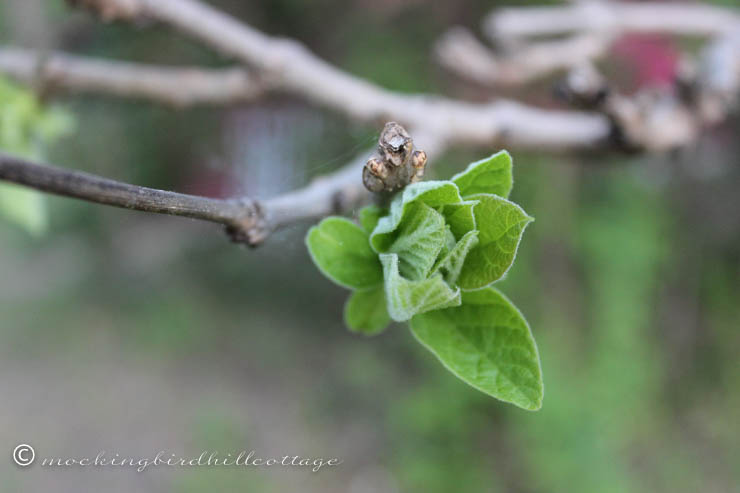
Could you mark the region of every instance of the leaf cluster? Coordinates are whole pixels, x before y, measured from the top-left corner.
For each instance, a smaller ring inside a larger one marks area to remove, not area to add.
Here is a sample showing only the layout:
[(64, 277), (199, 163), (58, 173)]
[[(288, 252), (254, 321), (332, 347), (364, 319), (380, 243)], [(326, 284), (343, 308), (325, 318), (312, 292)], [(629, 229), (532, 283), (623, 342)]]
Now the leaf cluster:
[(313, 261), (324, 274), (336, 283), (353, 291), (345, 306), (345, 322), (351, 330), (369, 335), (381, 333), (392, 320), (399, 322), (409, 321), (412, 334), (454, 374), (472, 386), (492, 396), (530, 410), (541, 408), (543, 389), (538, 352), (528, 324), (513, 304), (492, 285), (504, 277), (514, 260), (524, 230), (533, 219), (508, 198), (513, 184), (511, 157), (505, 150), (474, 163), (448, 181), (429, 181), (412, 184), (396, 195), (387, 209), (369, 205), (359, 212), (359, 225), (343, 217), (328, 217), (308, 232), (306, 242)]

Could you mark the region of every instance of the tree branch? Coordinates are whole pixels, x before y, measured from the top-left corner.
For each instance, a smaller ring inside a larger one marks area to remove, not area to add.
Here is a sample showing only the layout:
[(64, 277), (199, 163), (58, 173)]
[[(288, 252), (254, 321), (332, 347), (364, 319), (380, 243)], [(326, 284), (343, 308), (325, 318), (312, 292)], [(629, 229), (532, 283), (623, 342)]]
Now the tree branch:
[[(497, 53), (488, 48), (467, 30), (460, 27), (451, 30), (439, 39), (435, 50), (437, 58), (442, 65), (464, 77), (486, 86), (523, 84), (556, 71), (575, 68), (605, 56), (612, 41), (624, 32), (649, 32), (682, 35), (722, 37), (740, 29), (740, 13), (731, 9), (707, 5), (680, 3), (623, 3), (611, 1), (588, 1), (552, 7), (512, 7), (493, 10), (484, 20), (483, 30), (496, 45)], [(564, 35), (570, 36), (540, 41), (532, 41), (525, 38), (547, 38)]]
[(269, 37), (232, 17), (196, 0), (69, 0), (94, 9), (106, 19), (132, 20), (143, 17), (167, 23), (204, 42), (220, 52), (230, 55), (255, 71), (264, 87), (300, 95), (313, 102), (336, 110), (356, 120), (378, 125), (392, 119), (414, 131), (424, 128), (451, 144), (470, 144), (488, 146), (503, 142), (539, 148), (588, 148), (603, 144), (610, 134), (609, 121), (602, 116), (572, 111), (550, 111), (533, 108), (511, 101), (501, 100), (485, 104), (472, 104), (429, 95), (413, 95), (387, 90), (344, 72), (319, 59), (301, 44), (291, 40)]
[(551, 7), (513, 7), (494, 10), (484, 21), (484, 31), (493, 41), (508, 40), (515, 38), (549, 36), (578, 32), (590, 32), (615, 35), (625, 32), (650, 32), (683, 35), (704, 36), (722, 35), (735, 30), (740, 22), (740, 15), (735, 10), (716, 6), (694, 3), (678, 3), (591, 1)]
[(35, 86), (45, 92), (58, 90), (110, 94), (115, 96), (139, 98), (181, 107), (197, 104), (221, 104), (253, 100), (261, 95), (263, 90), (256, 78), (242, 68), (216, 69), (155, 67), (143, 64), (111, 61), (77, 56), (56, 52), (47, 54), (19, 48), (0, 47), (0, 72), (5, 74), (22, 83)]
[[(564, 68), (571, 69), (568, 77), (558, 85), (558, 92), (576, 107), (599, 112), (609, 119), (613, 141), (626, 150), (659, 152), (683, 147), (695, 141), (704, 129), (725, 119), (735, 107), (740, 86), (740, 14), (732, 10), (700, 5), (598, 2), (579, 2), (572, 5), (553, 7), (518, 7), (493, 11), (484, 27), (505, 55), (496, 54), (463, 28), (452, 30), (438, 42), (436, 52), (441, 63), (461, 75), (484, 85), (523, 84), (536, 77)], [(611, 40), (626, 31), (646, 31), (688, 35), (708, 35), (713, 36), (697, 62), (686, 56), (682, 57), (679, 74), (670, 86), (643, 89), (630, 96), (619, 94), (595, 71), (591, 62), (607, 53)], [(567, 34), (567, 38), (530, 41), (523, 39)]]
[(576, 35), (563, 39), (530, 43), (510, 49), (508, 53), (498, 54), (483, 44), (468, 30), (462, 27), (457, 27), (450, 30), (439, 39), (435, 47), (436, 59), (446, 68), (485, 87), (496, 86), (514, 86), (524, 84), (557, 71), (571, 69), (581, 64), (603, 56), (608, 50), (611, 40), (608, 35), (589, 33)]
[[(46, 192), (96, 203), (146, 212), (181, 216), (222, 224), (233, 241), (257, 247), (273, 231), (297, 222), (316, 219), (332, 214), (343, 213), (369, 201), (371, 197), (370, 192), (362, 185), (362, 172), (368, 157), (373, 151), (367, 150), (338, 171), (318, 178), (303, 188), (261, 201), (247, 197), (240, 197), (229, 199), (218, 199), (189, 195), (137, 186), (116, 181), (83, 172), (48, 166), (18, 157), (0, 153), (0, 179)], [(437, 155), (444, 150), (444, 142), (432, 134), (421, 132), (413, 140), (422, 144), (427, 154)]]
[(208, 221), (223, 225), (233, 241), (257, 247), (274, 230), (302, 220), (319, 218), (334, 213), (340, 213), (369, 200), (370, 195), (362, 186), (360, 175), (367, 154), (359, 156), (344, 168), (332, 174), (317, 179), (306, 187), (261, 202), (247, 197), (228, 199), (217, 199), (183, 194), (132, 185), (81, 172), (48, 166), (0, 152), (0, 179), (53, 194), (81, 199), (90, 202), (146, 212), (173, 215)]
[(251, 199), (245, 198), (226, 200), (201, 197), (154, 189), (127, 184), (86, 173), (47, 166), (0, 152), (0, 179), (58, 195), (76, 198), (96, 203), (147, 212), (181, 216), (218, 223), (226, 226), (230, 234), (241, 241), (251, 244), (250, 237), (256, 238), (264, 227), (259, 204)]
[[(709, 67), (722, 67), (721, 76), (696, 77), (702, 92), (694, 102), (665, 98), (648, 102), (648, 106), (629, 106), (629, 100), (612, 98), (607, 105), (591, 106), (604, 114), (539, 110), (507, 99), (479, 105), (427, 95), (410, 95), (387, 90), (344, 72), (319, 59), (297, 42), (269, 37), (197, 0), (74, 0), (98, 11), (105, 19), (147, 17), (173, 25), (249, 66), (251, 71), (240, 69), (213, 70), (151, 67), (145, 65), (89, 59), (59, 53), (41, 57), (23, 49), (0, 49), (0, 70), (27, 83), (76, 91), (104, 92), (127, 97), (138, 97), (180, 105), (200, 103), (219, 104), (253, 98), (265, 91), (290, 92), (339, 111), (354, 119), (375, 123), (385, 119), (396, 119), (416, 132), (415, 140), (431, 156), (456, 143), (488, 146), (500, 142), (531, 147), (564, 148), (595, 147), (616, 134), (635, 140), (629, 144), (639, 149), (664, 150), (696, 136), (697, 122), (709, 121), (707, 115), (723, 118), (734, 99), (740, 77), (737, 36), (730, 32), (726, 22), (710, 29), (703, 18), (692, 27), (672, 16), (667, 24), (683, 32), (723, 32), (708, 54)], [(273, 230), (304, 219), (313, 219), (346, 210), (370, 198), (359, 176), (368, 154), (363, 154), (341, 170), (313, 181), (307, 187), (262, 201), (245, 197), (226, 200), (192, 196), (130, 185), (84, 173), (63, 170), (0, 154), (0, 178), (44, 191), (114, 206), (201, 219), (224, 225), (234, 241), (256, 246)], [(538, 61), (530, 67), (530, 76), (566, 62), (545, 60), (553, 55), (553, 48), (579, 44), (579, 38), (530, 46)], [(619, 11), (623, 18), (617, 26), (646, 29), (650, 24)], [(690, 103), (700, 108), (703, 120), (694, 120), (690, 112)], [(683, 117), (678, 131), (668, 132), (666, 128), (677, 120), (675, 115)], [(668, 107), (671, 111), (655, 112)]]

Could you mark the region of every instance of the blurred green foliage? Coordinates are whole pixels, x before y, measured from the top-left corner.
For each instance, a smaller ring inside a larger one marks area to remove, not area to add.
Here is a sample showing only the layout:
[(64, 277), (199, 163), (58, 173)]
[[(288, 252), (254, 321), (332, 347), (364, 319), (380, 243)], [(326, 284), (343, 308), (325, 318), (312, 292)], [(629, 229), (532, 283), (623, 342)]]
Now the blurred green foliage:
[[(16, 85), (0, 77), (0, 150), (28, 158), (39, 159), (43, 158), (46, 148), (60, 138), (71, 133), (74, 126), (72, 115), (58, 108), (47, 108), (41, 104), (32, 92)], [(12, 184), (2, 183), (0, 187), (0, 214), (36, 235), (45, 231), (47, 227), (47, 215), (42, 194)]]

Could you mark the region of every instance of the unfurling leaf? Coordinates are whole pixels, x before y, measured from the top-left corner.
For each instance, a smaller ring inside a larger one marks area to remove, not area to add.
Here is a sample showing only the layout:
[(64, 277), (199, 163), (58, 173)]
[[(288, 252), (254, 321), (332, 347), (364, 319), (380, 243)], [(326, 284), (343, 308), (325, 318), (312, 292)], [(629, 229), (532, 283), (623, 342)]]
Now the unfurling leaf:
[(406, 215), (407, 210), (417, 203), (422, 203), (432, 208), (443, 207), (448, 204), (456, 204), (462, 202), (462, 198), (456, 185), (447, 181), (430, 181), (416, 183), (408, 186), (392, 200), (390, 214), (380, 219), (370, 237), (372, 248), (379, 253), (385, 253), (393, 239), (392, 233), (397, 229)]
[(478, 242), (478, 231), (470, 231), (458, 242), (454, 245), (446, 255), (440, 259), (439, 263), (434, 267), (434, 272), (441, 272), (446, 282), (451, 285), (455, 285), (459, 276), (468, 253)]
[(534, 219), (529, 216), (517, 205), (496, 195), (480, 194), (471, 196), (480, 203), (474, 209), (477, 227), (479, 232), (477, 245), (471, 249), (467, 256), (458, 280), (458, 285), (463, 289), (477, 289), (488, 285), (502, 278), (513, 263), (524, 229)]
[(538, 410), (541, 406), (544, 392), (538, 352), (528, 324), (519, 311), (503, 295), (492, 287), (462, 294), (462, 305), (417, 315), (411, 319), (411, 329), (416, 338), (436, 356), (454, 374), (470, 385), (498, 399), (511, 403), (528, 410)]
[(446, 231), (444, 217), (439, 213), (423, 203), (412, 204), (408, 210), (405, 217), (400, 226), (394, 233), (394, 239), (387, 249), (387, 253), (397, 253), (399, 260), (399, 272), (406, 278), (410, 280), (420, 280), (427, 277), (446, 241)]
[(474, 208), (479, 202), (472, 199), (468, 201), (462, 201), (458, 203), (446, 204), (442, 209), (442, 213), (445, 218), (446, 222), (450, 227), (451, 231), (457, 239), (461, 238), (467, 233), (476, 229), (474, 212)]
[(400, 276), (398, 256), (394, 254), (380, 254), (380, 259), (384, 269), (386, 299), (388, 311), (392, 319), (399, 322), (408, 320), (416, 314), (460, 304), (460, 288), (453, 289), (443, 280), (442, 276), (438, 274), (424, 280), (412, 281)]

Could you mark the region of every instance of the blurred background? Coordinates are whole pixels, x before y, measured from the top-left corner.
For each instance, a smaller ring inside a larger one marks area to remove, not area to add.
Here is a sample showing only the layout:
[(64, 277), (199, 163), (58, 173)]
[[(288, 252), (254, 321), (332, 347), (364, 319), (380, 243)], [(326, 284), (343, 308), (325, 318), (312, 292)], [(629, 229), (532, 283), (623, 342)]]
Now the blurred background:
[[(262, 248), (250, 250), (230, 244), (217, 226), (0, 188), (0, 326), (0, 491), (194, 492), (198, 491), (415, 492), (731, 492), (740, 490), (740, 140), (740, 121), (735, 115), (680, 152), (657, 154), (549, 153), (513, 148), (515, 185), (512, 198), (537, 220), (525, 233), (518, 259), (501, 287), (529, 319), (541, 353), (546, 387), (543, 410), (531, 414), (487, 397), (454, 378), (398, 324), (371, 340), (349, 333), (342, 324), (342, 307), (348, 292), (327, 281), (311, 263), (302, 239), (309, 224), (296, 225), (271, 236)], [(180, 109), (112, 97), (71, 95), (48, 99), (0, 77), (0, 148), (131, 183), (215, 197), (246, 193), (263, 198), (290, 190), (339, 167), (375, 142), (378, 130), (288, 96), (271, 96), (254, 103)], [(493, 91), (450, 75), (434, 62), (431, 47), (442, 32), (456, 23), (477, 30), (481, 18), (500, 3), (485, 1), (276, 0), (268, 2), (210, 1), (265, 32), (299, 39), (323, 58), (349, 72), (396, 91), (441, 93), (478, 102), (509, 93), (543, 107), (555, 107), (551, 77), (519, 89)], [(4, 0), (0, 6), (1, 43), (150, 63), (225, 66), (230, 62), (168, 27), (104, 24), (58, 0)], [(18, 468), (9, 457), (18, 443), (32, 443), (38, 457), (92, 455), (103, 449), (133, 457), (153, 456), (159, 450), (186, 455), (200, 452), (253, 450), (264, 456), (339, 457), (343, 464), (314, 473), (286, 468), (145, 470)], [(663, 36), (629, 35), (615, 43), (606, 63), (625, 92), (662, 82), (673, 73), (678, 40)], [(430, 163), (430, 178), (445, 178), (497, 149), (454, 148)]]

